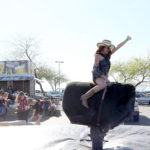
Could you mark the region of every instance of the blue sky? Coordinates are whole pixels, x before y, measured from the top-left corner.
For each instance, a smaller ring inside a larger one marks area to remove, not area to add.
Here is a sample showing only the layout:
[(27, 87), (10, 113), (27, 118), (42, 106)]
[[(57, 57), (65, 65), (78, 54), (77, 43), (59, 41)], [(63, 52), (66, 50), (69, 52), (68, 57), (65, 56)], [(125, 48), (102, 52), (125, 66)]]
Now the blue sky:
[(150, 48), (150, 8), (149, 10), (150, 0), (78, 0), (6, 0), (4, 1), (0, 0), (0, 16), (1, 20), (0, 27), (0, 60), (3, 60), (9, 53), (12, 49), (7, 47), (7, 41), (11, 41), (18, 35), (37, 38), (40, 42), (40, 50), (42, 51), (40, 59), (44, 62), (57, 70), (59, 65), (54, 62), (57, 60), (65, 61), (61, 66), (61, 71), (68, 76), (71, 81), (91, 81), (92, 79), (91, 72), (94, 60), (94, 53), (96, 49), (96, 44), (104, 39), (110, 39), (114, 45), (116, 45), (124, 40), (128, 34), (133, 38), (113, 56), (111, 62), (120, 61), (125, 61), (130, 58), (136, 56), (147, 56)]

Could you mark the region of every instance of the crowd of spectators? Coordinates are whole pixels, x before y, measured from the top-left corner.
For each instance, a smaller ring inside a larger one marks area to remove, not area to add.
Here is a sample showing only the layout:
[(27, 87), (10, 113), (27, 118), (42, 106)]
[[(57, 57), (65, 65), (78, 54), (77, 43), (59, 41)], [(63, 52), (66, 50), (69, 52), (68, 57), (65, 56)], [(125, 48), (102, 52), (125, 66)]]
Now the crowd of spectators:
[[(26, 122), (31, 121), (34, 119), (36, 123), (36, 124), (40, 124), (41, 119), (47, 117), (45, 116), (49, 116), (55, 112), (57, 106), (55, 101), (52, 97), (50, 98), (44, 98), (43, 100), (36, 98), (34, 99), (27, 96), (24, 92), (20, 91), (21, 92), (18, 92), (13, 103), (14, 106), (17, 111), (17, 118), (20, 120), (25, 120)], [(4, 120), (6, 119), (7, 113), (10, 108), (10, 102), (13, 96), (13, 94), (14, 92), (12, 87), (9, 87), (7, 91), (8, 92), (4, 91), (1, 87), (0, 92), (0, 117), (4, 118), (2, 119)]]
[[(0, 89), (0, 93), (5, 92), (9, 93), (8, 94), (8, 98), (7, 96), (8, 101), (8, 105), (11, 104), (13, 105), (15, 102), (16, 97), (20, 91), (18, 89), (14, 89), (13, 86), (10, 85), (10, 87), (9, 85), (7, 89), (5, 89), (1, 87)], [(24, 94), (29, 95), (27, 93)]]

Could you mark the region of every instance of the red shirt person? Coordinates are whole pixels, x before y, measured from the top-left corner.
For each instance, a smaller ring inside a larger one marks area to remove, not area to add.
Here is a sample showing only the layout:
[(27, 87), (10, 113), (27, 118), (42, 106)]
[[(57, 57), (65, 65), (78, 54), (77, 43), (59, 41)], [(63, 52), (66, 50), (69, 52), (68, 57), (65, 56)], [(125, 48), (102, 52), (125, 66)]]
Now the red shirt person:
[(26, 123), (28, 119), (28, 115), (29, 109), (28, 100), (24, 93), (24, 92), (21, 91), (21, 93), (20, 91), (16, 98), (16, 102), (18, 110), (18, 119), (21, 120), (26, 120)]

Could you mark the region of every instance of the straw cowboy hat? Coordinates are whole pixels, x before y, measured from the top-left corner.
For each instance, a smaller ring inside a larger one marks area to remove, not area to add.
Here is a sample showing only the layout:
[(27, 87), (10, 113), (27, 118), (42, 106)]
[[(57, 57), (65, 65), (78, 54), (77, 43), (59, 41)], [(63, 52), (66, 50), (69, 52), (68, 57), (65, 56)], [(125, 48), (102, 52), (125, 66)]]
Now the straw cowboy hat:
[(108, 46), (112, 51), (115, 47), (111, 42), (110, 40), (109, 40), (104, 40), (100, 43), (97, 43), (97, 47), (104, 46)]

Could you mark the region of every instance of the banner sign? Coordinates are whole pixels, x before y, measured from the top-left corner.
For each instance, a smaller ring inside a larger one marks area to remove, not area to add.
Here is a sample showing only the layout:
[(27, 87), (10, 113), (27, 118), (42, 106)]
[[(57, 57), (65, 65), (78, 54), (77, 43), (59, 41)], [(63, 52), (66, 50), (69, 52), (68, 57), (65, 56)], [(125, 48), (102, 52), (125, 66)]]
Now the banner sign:
[(32, 62), (25, 60), (21, 60), (19, 61), (0, 61), (0, 75), (5, 74), (10, 74), (8, 75), (15, 74), (34, 74), (34, 66)]

